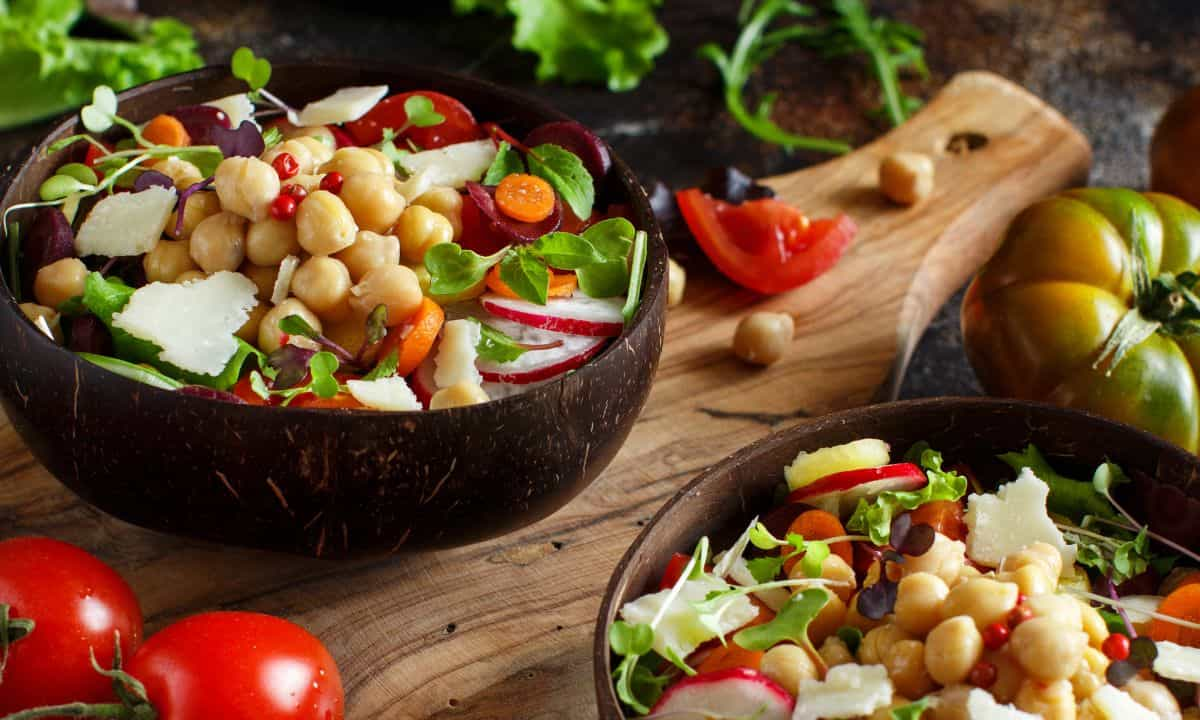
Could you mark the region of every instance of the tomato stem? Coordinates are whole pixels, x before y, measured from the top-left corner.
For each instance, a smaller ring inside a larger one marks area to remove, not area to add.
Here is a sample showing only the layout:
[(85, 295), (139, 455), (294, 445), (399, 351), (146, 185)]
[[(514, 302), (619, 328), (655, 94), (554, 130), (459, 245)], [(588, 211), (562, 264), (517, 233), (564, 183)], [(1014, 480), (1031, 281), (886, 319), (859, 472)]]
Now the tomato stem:
[(32, 633), (36, 624), (32, 619), (22, 618), (10, 618), (10, 606), (6, 604), (0, 604), (0, 684), (2, 682), (9, 655), (11, 645)]

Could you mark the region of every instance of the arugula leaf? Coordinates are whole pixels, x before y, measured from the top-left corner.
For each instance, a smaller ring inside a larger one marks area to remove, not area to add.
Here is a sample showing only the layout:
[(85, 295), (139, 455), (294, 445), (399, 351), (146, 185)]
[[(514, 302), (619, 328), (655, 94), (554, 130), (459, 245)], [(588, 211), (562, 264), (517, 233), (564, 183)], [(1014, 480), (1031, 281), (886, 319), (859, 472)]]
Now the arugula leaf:
[(1047, 507), (1050, 512), (1070, 518), (1076, 522), (1081, 522), (1084, 516), (1090, 515), (1114, 521), (1119, 517), (1108, 500), (1098, 489), (1098, 484), (1069, 478), (1062, 475), (1055, 471), (1036, 446), (1030, 444), (1021, 452), (1009, 452), (998, 457), (1017, 472), (1027, 467), (1033, 471), (1036, 476), (1050, 487), (1047, 503)]
[(522, 247), (509, 252), (500, 263), (500, 278), (519, 296), (528, 301), (543, 305), (547, 303), (549, 287), (549, 272), (545, 264), (532, 251), (529, 247)]
[(486, 186), (496, 186), (506, 177), (513, 174), (520, 174), (526, 172), (525, 164), (519, 152), (512, 147), (507, 141), (501, 141), (495, 158), (485, 174), (482, 183)]
[(399, 359), (398, 350), (392, 350), (388, 355), (375, 366), (370, 372), (363, 376), (362, 380), (367, 381), (372, 381), (392, 377), (397, 374)]
[(585, 219), (590, 218), (595, 200), (595, 190), (593, 178), (581, 159), (576, 155), (563, 147), (552, 144), (543, 144), (531, 149), (528, 159), (530, 173), (547, 181), (571, 209), (578, 218)]
[(231, 71), (233, 76), (246, 82), (252, 92), (256, 92), (264, 88), (268, 84), (272, 74), (272, 67), (270, 62), (264, 58), (258, 58), (250, 47), (241, 46), (233, 54), (231, 60)]
[(460, 14), (483, 10), (498, 16), (514, 16), (515, 22), (512, 43), (517, 49), (535, 53), (538, 57), (537, 77), (541, 82), (558, 78), (570, 83), (583, 82), (605, 84), (613, 92), (632, 90), (653, 67), (655, 58), (665, 52), (669, 43), (667, 33), (655, 19), (654, 13), (661, 0), (475, 0), (454, 0), (454, 11)]
[(636, 230), (626, 218), (612, 218), (597, 223), (583, 232), (583, 237), (589, 241), (604, 259), (600, 262), (581, 268), (576, 272), (581, 291), (590, 297), (613, 297), (625, 294), (630, 287), (630, 253), (636, 237)]
[(404, 106), (406, 117), (405, 129), (412, 127), (424, 128), (436, 126), (445, 122), (445, 116), (437, 112), (431, 99), (424, 95), (416, 94), (406, 99)]
[(892, 708), (890, 711), (891, 720), (919, 720), (925, 712), (930, 706), (932, 701), (929, 695), (916, 701), (900, 707)]
[(476, 350), (480, 358), (493, 362), (500, 363), (512, 362), (521, 357), (527, 350), (505, 333), (491, 326), (476, 319), (481, 329), (481, 334)]
[(429, 292), (433, 295), (448, 296), (464, 292), (484, 281), (488, 270), (507, 256), (510, 251), (507, 247), (490, 256), (483, 257), (454, 243), (439, 243), (426, 252), (424, 263), (430, 274)]
[(586, 237), (567, 232), (553, 232), (539, 238), (532, 246), (533, 250), (551, 267), (562, 270), (578, 270), (594, 264), (603, 263), (606, 259)]
[(764, 624), (742, 629), (734, 635), (734, 642), (740, 647), (753, 651), (765, 651), (782, 642), (789, 642), (814, 651), (809, 654), (817, 656), (808, 638), (808, 626), (829, 601), (830, 593), (822, 588), (809, 588), (793, 596), (771, 621)]
[(940, 500), (959, 500), (967, 491), (967, 478), (953, 471), (942, 470), (943, 459), (941, 454), (926, 447), (922, 453), (920, 463), (926, 472), (928, 482), (923, 488), (913, 491), (886, 491), (871, 500), (861, 499), (846, 526), (849, 531), (867, 533), (875, 545), (887, 545), (890, 539), (892, 519), (898, 512), (915, 509), (929, 502)]

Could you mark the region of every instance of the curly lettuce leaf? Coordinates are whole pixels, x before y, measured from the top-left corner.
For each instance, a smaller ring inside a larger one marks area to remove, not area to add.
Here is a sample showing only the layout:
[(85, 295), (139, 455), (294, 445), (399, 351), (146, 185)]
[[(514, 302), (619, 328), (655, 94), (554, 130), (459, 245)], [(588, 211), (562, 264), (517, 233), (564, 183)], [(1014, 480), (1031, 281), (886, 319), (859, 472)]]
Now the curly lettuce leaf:
[(941, 500), (958, 500), (967, 492), (967, 479), (957, 472), (942, 470), (943, 459), (941, 454), (927, 447), (920, 449), (920, 464), (926, 472), (928, 483), (917, 491), (885, 491), (870, 501), (862, 498), (846, 526), (849, 531), (868, 534), (876, 545), (887, 545), (890, 540), (891, 526), (894, 516), (906, 510), (913, 510), (929, 502)]
[(200, 67), (204, 63), (196, 52), (196, 42), (189, 27), (171, 18), (110, 24), (129, 40), (115, 40), (71, 37), (69, 32), (84, 13), (84, 0), (15, 0), (7, 5), (0, 3), (0, 75), (0, 129), (6, 129), (49, 117), (87, 103), (95, 86), (107, 85), (120, 90), (167, 75)]

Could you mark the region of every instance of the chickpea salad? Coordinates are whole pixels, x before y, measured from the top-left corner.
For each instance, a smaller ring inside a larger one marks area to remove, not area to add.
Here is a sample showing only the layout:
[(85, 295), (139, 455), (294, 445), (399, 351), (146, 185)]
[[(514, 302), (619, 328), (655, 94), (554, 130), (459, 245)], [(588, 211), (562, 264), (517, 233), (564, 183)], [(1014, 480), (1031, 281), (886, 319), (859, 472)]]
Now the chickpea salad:
[(0, 225), (7, 239), (7, 281), (28, 320), (49, 337), (109, 371), (158, 387), (227, 402), (283, 406), (403, 411), (460, 407), (516, 394), (578, 369), (623, 331), (639, 306), (648, 235), (631, 224), (626, 206), (598, 207), (597, 186), (612, 169), (605, 143), (577, 122), (549, 122), (518, 140), (495, 123), (477, 122), (469, 109), (453, 97), (426, 90), (390, 94), (387, 86), (347, 87), (297, 110), (267, 90), (271, 64), (244, 47), (233, 55), (232, 74), (249, 85), (245, 93), (169, 110), (138, 126), (120, 115), (114, 91), (100, 86), (79, 117), (87, 132), (57, 141), (47, 149), (65, 161), (40, 188), (40, 201), (7, 207)]
[(922, 442), (897, 462), (883, 440), (864, 439), (799, 455), (785, 470), (780, 505), (751, 523), (727, 551), (714, 554), (706, 536), (690, 554), (675, 553), (654, 590), (623, 605), (609, 630), (616, 692), (629, 715), (676, 720), (830, 720), (848, 718), (879, 720), (1173, 720), (1196, 717), (1200, 664), (1200, 555), (1156, 534), (1126, 512), (1112, 492), (1131, 480), (1112, 462), (1097, 467), (1090, 481), (1061, 475), (1034, 446), (1000, 456), (1014, 473), (993, 492), (983, 490), (968, 465), (945, 466), (943, 456)]

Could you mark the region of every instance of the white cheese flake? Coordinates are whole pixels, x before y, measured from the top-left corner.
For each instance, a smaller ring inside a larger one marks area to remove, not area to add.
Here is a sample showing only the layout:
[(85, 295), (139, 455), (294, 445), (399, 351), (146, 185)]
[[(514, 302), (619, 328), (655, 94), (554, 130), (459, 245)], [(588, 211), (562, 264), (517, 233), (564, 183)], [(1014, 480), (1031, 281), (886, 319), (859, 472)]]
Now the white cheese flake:
[(1110, 720), (1159, 720), (1159, 715), (1145, 707), (1136, 701), (1127, 693), (1109, 684), (1105, 684), (1093, 692), (1089, 699), (1102, 716)]
[(123, 310), (113, 315), (112, 324), (135, 337), (154, 343), (161, 349), (159, 359), (186, 371), (209, 376), (220, 374), (237, 351), (238, 346), (234, 334), (248, 319), (250, 310), (255, 306), (257, 286), (248, 278), (236, 272), (220, 271), (203, 279), (182, 285), (158, 282), (148, 284), (136, 290)]
[(1021, 711), (1010, 705), (999, 704), (989, 691), (974, 687), (967, 696), (967, 717), (971, 720), (1039, 720), (1039, 716)]
[(478, 386), (482, 383), (482, 377), (476, 366), (477, 348), (481, 338), (481, 327), (478, 322), (468, 319), (460, 319), (445, 323), (442, 330), (442, 337), (435, 360), (435, 369), (434, 381), (439, 389), (450, 387), (462, 382), (468, 382)]
[(255, 106), (246, 93), (239, 93), (204, 103), (205, 105), (217, 108), (225, 113), (229, 120), (231, 128), (237, 128), (246, 120), (253, 120)]
[(299, 257), (292, 255), (288, 255), (281, 262), (270, 299), (273, 305), (277, 305), (285, 301), (288, 297), (290, 293), (290, 285), (296, 271), (300, 263)]
[(1000, 487), (995, 494), (969, 495), (965, 520), (969, 530), (967, 538), (967, 555), (977, 563), (994, 568), (999, 567), (1004, 558), (1042, 540), (1057, 548), (1062, 555), (1064, 572), (1073, 570), (1076, 557), (1076, 546), (1067, 544), (1062, 534), (1056, 527), (1046, 508), (1049, 486), (1036, 477), (1031, 469), (1025, 468), (1015, 480)]
[(388, 94), (388, 85), (360, 86), (342, 88), (331, 95), (319, 100), (308, 103), (299, 113), (289, 113), (289, 121), (299, 127), (308, 127), (331, 124), (339, 124), (358, 120), (368, 112)]
[(497, 148), (491, 139), (454, 144), (441, 148), (414, 153), (403, 157), (399, 162), (411, 177), (423, 171), (428, 175), (427, 179), (432, 185), (462, 188), (469, 182), (477, 182), (482, 178), (496, 157)]
[(114, 194), (99, 201), (85, 218), (75, 238), (76, 250), (80, 256), (100, 255), (108, 257), (121, 257), (139, 255), (151, 251), (159, 240), (176, 201), (176, 189), (154, 186), (140, 192)]
[(891, 704), (894, 688), (883, 665), (866, 665), (844, 664), (830, 668), (824, 681), (804, 679), (799, 686), (793, 720), (838, 720), (870, 715), (876, 710)]
[(346, 383), (351, 395), (366, 407), (382, 411), (421, 411), (423, 407), (403, 377), (394, 376), (371, 381), (350, 380)]
[(1157, 641), (1158, 654), (1153, 664), (1153, 671), (1164, 678), (1193, 683), (1200, 683), (1200, 648), (1189, 647), (1166, 641)]
[[(666, 658), (668, 650), (674, 651), (680, 658), (685, 658), (701, 644), (718, 635), (702, 623), (699, 614), (691, 604), (704, 601), (709, 593), (728, 590), (728, 585), (708, 575), (696, 579), (684, 581), (672, 601), (670, 589), (646, 595), (628, 603), (621, 608), (620, 615), (627, 622), (633, 624), (650, 624), (662, 613), (661, 619), (655, 629), (654, 650)], [(729, 606), (721, 616), (719, 623), (720, 634), (724, 635), (745, 625), (757, 617), (759, 611), (746, 596), (737, 596), (729, 601)], [(668, 599), (670, 604), (663, 608)]]

